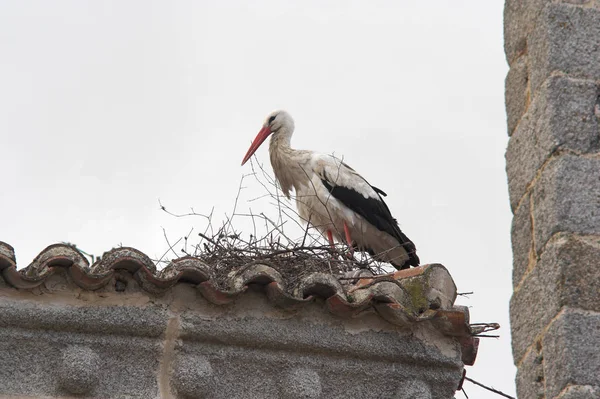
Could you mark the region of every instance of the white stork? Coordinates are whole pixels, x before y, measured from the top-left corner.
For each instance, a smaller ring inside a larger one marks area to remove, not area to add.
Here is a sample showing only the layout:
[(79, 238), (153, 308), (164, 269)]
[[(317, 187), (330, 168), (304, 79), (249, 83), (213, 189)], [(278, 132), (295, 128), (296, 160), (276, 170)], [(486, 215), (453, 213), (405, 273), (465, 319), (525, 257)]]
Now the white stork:
[(295, 188), (297, 209), (301, 218), (314, 226), (333, 244), (334, 237), (339, 242), (345, 240), (350, 247), (362, 251), (367, 251), (378, 260), (390, 263), (398, 269), (403, 269), (420, 265), (415, 246), (401, 230), (381, 196), (387, 196), (383, 191), (371, 185), (353, 169), (336, 157), (303, 150), (291, 149), (291, 139), (294, 129), (294, 121), (287, 112), (281, 110), (270, 113), (243, 159), (243, 166), (271, 133), (270, 150), (270, 157), (275, 176), (279, 183), (284, 194), (289, 200), (291, 187)]

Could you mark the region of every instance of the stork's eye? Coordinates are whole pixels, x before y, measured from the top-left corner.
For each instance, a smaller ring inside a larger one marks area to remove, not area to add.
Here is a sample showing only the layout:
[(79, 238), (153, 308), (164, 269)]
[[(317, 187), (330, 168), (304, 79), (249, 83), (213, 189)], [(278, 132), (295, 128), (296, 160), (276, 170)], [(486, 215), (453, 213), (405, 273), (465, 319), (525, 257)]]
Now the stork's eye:
[(268, 120), (269, 125), (270, 124), (276, 119), (276, 115), (271, 116)]

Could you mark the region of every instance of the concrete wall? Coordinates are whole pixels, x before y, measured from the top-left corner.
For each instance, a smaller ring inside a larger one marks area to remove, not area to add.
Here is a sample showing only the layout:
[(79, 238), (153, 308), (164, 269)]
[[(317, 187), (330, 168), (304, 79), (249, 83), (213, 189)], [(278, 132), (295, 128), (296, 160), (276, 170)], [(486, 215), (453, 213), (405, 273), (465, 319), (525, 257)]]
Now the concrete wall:
[(585, 399), (600, 398), (600, 64), (600, 0), (551, 1), (547, 0), (507, 0), (505, 6), (505, 50), (510, 69), (506, 81), (506, 101), (509, 141), (506, 157), (511, 207), (514, 213), (512, 235), (514, 261), (513, 270), (514, 293), (511, 302), (511, 321), (514, 361), (518, 368), (517, 389), (519, 399)]

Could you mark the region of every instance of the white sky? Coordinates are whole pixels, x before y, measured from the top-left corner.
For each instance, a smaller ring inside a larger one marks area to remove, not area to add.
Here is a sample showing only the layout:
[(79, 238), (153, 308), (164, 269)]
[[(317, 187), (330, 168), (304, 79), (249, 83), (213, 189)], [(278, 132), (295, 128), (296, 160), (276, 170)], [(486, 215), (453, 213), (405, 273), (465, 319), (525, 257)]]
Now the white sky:
[[(3, 172), (0, 196), (0, 239), (14, 246), (20, 268), (26, 266), (45, 246), (62, 241), (75, 242), (81, 249), (97, 255), (119, 244), (136, 247), (151, 256), (160, 256), (166, 248), (161, 226), (173, 237), (183, 236), (197, 222), (192, 219), (175, 219), (159, 211), (158, 198), (173, 212), (186, 212), (190, 207), (207, 214), (214, 205), (216, 221), (232, 208), (242, 174), (249, 170), (239, 164), (266, 115), (275, 108), (287, 109), (296, 119), (295, 147), (337, 154), (388, 195), (387, 202), (403, 230), (416, 243), (422, 263), (440, 262), (449, 268), (460, 291), (475, 291), (471, 298), (458, 301), (471, 307), (472, 322), (500, 322), (500, 339), (482, 339), (476, 365), (467, 369), (470, 377), (514, 395), (514, 370), (510, 346), (508, 310), (511, 286), (510, 214), (503, 157), (507, 141), (504, 104), (504, 78), (507, 71), (502, 40), (502, 1), (326, 1), (278, 2), (136, 1), (81, 2), (73, 1), (0, 1), (0, 168)], [(482, 399), (498, 397), (465, 382), (469, 397)], [(240, 207), (248, 209), (246, 200), (261, 190), (250, 186), (243, 194)], [(267, 145), (257, 152), (259, 159), (268, 163)]]

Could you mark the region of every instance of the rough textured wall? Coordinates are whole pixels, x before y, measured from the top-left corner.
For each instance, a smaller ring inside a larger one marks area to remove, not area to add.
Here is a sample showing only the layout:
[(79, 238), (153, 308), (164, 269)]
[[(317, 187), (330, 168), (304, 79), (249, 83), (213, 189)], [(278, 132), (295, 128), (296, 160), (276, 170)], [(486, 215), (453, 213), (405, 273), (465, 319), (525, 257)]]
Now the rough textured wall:
[(505, 50), (510, 69), (506, 81), (506, 104), (510, 139), (506, 155), (511, 207), (514, 213), (512, 232), (514, 263), (513, 278), (514, 292), (511, 302), (511, 321), (514, 361), (518, 368), (517, 389), (519, 399), (600, 398), (600, 135), (600, 0), (551, 1), (547, 0), (507, 0), (505, 6)]
[(455, 283), (442, 264), (426, 265), (370, 279), (364, 270), (360, 281), (339, 280), (330, 274), (312, 273), (293, 283), (272, 266), (252, 262), (232, 272), (219, 284), (211, 267), (192, 257), (179, 258), (159, 272), (146, 255), (132, 248), (113, 248), (92, 266), (74, 247), (59, 244), (47, 247), (28, 267), (17, 271), (13, 248), (0, 241), (0, 397), (89, 398), (144, 398), (276, 399), (342, 398), (451, 399), (462, 380), (464, 364), (474, 364), (478, 341), (470, 327), (467, 308), (452, 306), (457, 295)]

